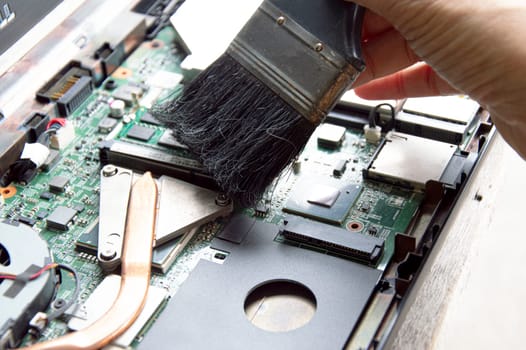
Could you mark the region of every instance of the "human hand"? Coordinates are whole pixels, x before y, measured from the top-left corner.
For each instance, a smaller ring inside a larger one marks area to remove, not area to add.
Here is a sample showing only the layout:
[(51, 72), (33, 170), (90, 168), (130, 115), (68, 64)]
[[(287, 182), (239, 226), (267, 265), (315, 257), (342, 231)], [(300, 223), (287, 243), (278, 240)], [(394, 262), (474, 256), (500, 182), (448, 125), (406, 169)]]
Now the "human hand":
[(522, 37), (526, 32), (526, 0), (354, 0), (354, 2), (370, 9), (364, 20), (362, 49), (367, 68), (354, 85), (356, 93), (363, 98), (376, 99), (386, 99), (450, 94), (462, 92), (469, 95), (490, 111), (493, 121), (504, 138), (526, 159), (526, 46)]

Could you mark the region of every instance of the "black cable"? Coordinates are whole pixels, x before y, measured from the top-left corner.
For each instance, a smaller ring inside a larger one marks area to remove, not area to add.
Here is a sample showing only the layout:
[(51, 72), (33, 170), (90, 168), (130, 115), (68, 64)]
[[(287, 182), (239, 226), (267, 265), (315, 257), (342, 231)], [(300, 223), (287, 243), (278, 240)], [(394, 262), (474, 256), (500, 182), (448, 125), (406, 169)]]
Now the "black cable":
[(75, 269), (67, 265), (63, 264), (58, 264), (57, 267), (60, 271), (65, 270), (69, 272), (73, 275), (75, 282), (75, 289), (70, 299), (65, 303), (48, 314), (47, 317), (48, 323), (57, 318), (63, 315), (74, 303), (77, 299), (79, 295), (80, 291), (80, 283), (78, 275)]
[(383, 103), (374, 107), (369, 113), (368, 120), (369, 118), (369, 125), (371, 128), (375, 128), (377, 124), (376, 121), (376, 117), (380, 108), (386, 106), (384, 107), (389, 107), (391, 111), (391, 116), (392, 122), (391, 129), (394, 127), (395, 123), (395, 116), (396, 114), (395, 109), (391, 104), (387, 103)]

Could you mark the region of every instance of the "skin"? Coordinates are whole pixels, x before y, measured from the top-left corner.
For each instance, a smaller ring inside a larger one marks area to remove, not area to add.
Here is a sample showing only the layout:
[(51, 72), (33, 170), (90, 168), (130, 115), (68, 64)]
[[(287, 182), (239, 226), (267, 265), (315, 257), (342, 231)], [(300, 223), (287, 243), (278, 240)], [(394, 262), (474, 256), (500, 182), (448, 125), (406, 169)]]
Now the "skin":
[(490, 112), (497, 128), (504, 139), (526, 160), (526, 46), (523, 38), (526, 33), (526, 0), (356, 0), (354, 2), (368, 8), (364, 21), (363, 36), (363, 53), (367, 68), (354, 85), (355, 91), (360, 97), (370, 99), (387, 99), (464, 93), (477, 101)]

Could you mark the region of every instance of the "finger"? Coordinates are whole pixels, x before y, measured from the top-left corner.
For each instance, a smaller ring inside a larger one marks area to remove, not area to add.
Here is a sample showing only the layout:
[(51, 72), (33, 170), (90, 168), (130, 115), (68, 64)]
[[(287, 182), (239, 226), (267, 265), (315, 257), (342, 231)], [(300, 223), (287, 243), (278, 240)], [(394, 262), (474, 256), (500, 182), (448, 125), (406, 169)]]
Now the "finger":
[(366, 42), (362, 42), (362, 54), (365, 61), (366, 67), (365, 71), (361, 73), (354, 85), (355, 87), (373, 80), (393, 73), (412, 65), (420, 60), (409, 46), (407, 42), (394, 28), (384, 33), (377, 36)]
[(362, 98), (369, 99), (399, 99), (411, 97), (437, 96), (444, 95), (449, 95), (459, 93), (459, 91), (453, 87), (446, 81), (439, 76), (430, 66), (424, 63), (418, 63), (418, 64), (386, 77), (374, 80), (355, 89), (355, 93)]
[(392, 28), (392, 25), (386, 20), (382, 17), (371, 11), (367, 10), (365, 13), (364, 18), (362, 33), (362, 38), (365, 40), (370, 40), (376, 36), (384, 33)]

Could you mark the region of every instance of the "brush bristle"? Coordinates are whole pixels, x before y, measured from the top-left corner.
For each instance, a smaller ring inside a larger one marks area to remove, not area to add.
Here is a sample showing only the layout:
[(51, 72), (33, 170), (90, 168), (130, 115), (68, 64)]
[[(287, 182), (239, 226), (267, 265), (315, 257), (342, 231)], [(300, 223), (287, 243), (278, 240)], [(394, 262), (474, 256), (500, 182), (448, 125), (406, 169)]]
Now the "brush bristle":
[(175, 137), (199, 157), (203, 165), (227, 194), (242, 205), (251, 205), (261, 197), (267, 187), (287, 166), (294, 157), (302, 150), (315, 128), (314, 124), (310, 123), (272, 91), (227, 54), (223, 55), (186, 87), (181, 97), (177, 99), (165, 101), (153, 109), (153, 114), (167, 126), (173, 130)]

